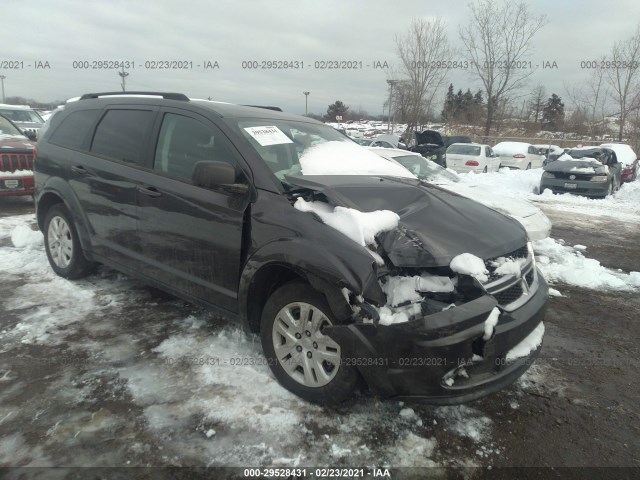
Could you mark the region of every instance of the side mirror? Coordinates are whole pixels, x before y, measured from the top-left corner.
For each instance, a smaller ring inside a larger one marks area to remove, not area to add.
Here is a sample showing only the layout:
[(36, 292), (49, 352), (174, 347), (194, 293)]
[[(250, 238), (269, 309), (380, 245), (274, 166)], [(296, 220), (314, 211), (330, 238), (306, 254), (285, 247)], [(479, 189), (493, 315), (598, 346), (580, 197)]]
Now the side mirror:
[(194, 185), (213, 190), (223, 190), (229, 193), (236, 194), (245, 194), (248, 190), (248, 184), (236, 184), (236, 169), (231, 165), (225, 162), (211, 161), (200, 161), (195, 164), (192, 176), (192, 180)]
[(32, 141), (36, 141), (37, 139), (36, 133), (30, 130), (26, 130), (28, 131), (23, 131), (23, 133), (28, 139)]

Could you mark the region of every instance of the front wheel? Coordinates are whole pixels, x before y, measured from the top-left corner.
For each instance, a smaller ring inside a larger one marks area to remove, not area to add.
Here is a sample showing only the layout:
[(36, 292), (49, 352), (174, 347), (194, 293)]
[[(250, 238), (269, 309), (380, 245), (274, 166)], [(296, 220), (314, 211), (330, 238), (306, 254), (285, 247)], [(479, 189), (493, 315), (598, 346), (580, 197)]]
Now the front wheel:
[(357, 388), (359, 381), (359, 374), (355, 368), (342, 362), (340, 345), (323, 333), (323, 328), (337, 323), (324, 297), (308, 285), (300, 282), (292, 282), (281, 287), (273, 293), (266, 303), (261, 318), (261, 338), (263, 350), (271, 369), (279, 383), (293, 393), (310, 402), (326, 405), (339, 403), (350, 397)]
[(531, 168), (531, 163), (528, 163), (526, 167), (526, 170), (530, 170)]
[(92, 264), (85, 258), (72, 217), (68, 209), (62, 204), (55, 204), (47, 213), (44, 224), (44, 240), (47, 257), (54, 272), (60, 276), (69, 279), (76, 279), (84, 277), (90, 272)]
[(483, 173), (487, 173), (488, 172), (488, 168), (486, 165), (483, 170)]

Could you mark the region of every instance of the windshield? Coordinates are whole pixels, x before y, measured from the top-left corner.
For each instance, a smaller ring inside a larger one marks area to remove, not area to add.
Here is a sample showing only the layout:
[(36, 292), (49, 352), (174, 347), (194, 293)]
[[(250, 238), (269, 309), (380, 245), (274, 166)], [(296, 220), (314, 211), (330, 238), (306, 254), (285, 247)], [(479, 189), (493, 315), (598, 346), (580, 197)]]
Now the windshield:
[(393, 157), (393, 160), (399, 163), (420, 179), (432, 183), (443, 183), (441, 184), (456, 183), (460, 181), (460, 180), (457, 176), (434, 162), (430, 161), (419, 155), (406, 155), (404, 156)]
[(603, 153), (603, 151), (599, 149), (576, 149), (568, 151), (568, 154), (575, 159), (579, 159), (588, 157), (593, 158), (599, 160)]
[(34, 111), (28, 110), (0, 109), (0, 113), (8, 118), (12, 121), (18, 123), (44, 123), (43, 119)]
[(480, 156), (481, 152), (481, 146), (468, 145), (454, 144), (447, 149), (447, 153), (464, 155), (473, 156)]
[(283, 185), (287, 187), (286, 175), (376, 175), (411, 176), (408, 172), (397, 165), (393, 165), (360, 146), (331, 127), (319, 124), (287, 120), (259, 119), (239, 119), (236, 124), (241, 133)]
[(0, 135), (4, 135), (23, 136), (21, 132), (5, 118), (0, 114)]

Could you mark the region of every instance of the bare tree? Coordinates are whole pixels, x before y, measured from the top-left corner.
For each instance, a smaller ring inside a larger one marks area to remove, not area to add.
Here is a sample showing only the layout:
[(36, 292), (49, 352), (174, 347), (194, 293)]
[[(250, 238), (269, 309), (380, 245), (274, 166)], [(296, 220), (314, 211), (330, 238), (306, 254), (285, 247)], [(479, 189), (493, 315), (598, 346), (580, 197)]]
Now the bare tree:
[(451, 51), (445, 29), (445, 24), (441, 19), (427, 20), (420, 18), (413, 18), (408, 33), (403, 36), (396, 36), (396, 49), (401, 62), (401, 72), (405, 83), (402, 91), (407, 105), (406, 118), (409, 131), (413, 131), (421, 120), (430, 112), (434, 97), (446, 79), (449, 69), (446, 60), (451, 58)]
[(460, 28), (460, 35), (463, 45), (463, 52), (470, 64), (472, 74), (482, 82), (487, 98), (487, 113), (485, 127), (485, 135), (489, 135), (497, 108), (502, 98), (511, 92), (522, 87), (534, 70), (530, 68), (523, 68), (532, 51), (532, 40), (535, 35), (547, 22), (546, 15), (535, 16), (530, 13), (526, 3), (522, 0), (511, 2), (505, 0), (499, 5), (496, 0), (479, 0), (470, 4), (471, 18), (469, 24)]
[(630, 102), (637, 94), (638, 86), (638, 82), (637, 78), (640, 65), (640, 24), (638, 24), (635, 34), (630, 38), (620, 41), (614, 43), (611, 54), (611, 60), (610, 64), (604, 64), (612, 68), (607, 69), (609, 82), (614, 92), (614, 97), (620, 110), (620, 120), (619, 124), (618, 141), (622, 140)]
[(528, 104), (529, 112), (529, 117), (533, 119), (533, 122), (537, 124), (541, 123), (542, 117), (542, 112), (547, 98), (546, 89), (542, 84), (538, 84), (531, 92)]
[[(592, 136), (596, 133), (595, 126), (603, 123), (607, 106), (607, 99), (610, 93), (607, 87), (606, 69), (602, 68), (594, 68), (584, 83), (576, 85), (567, 85), (565, 82), (565, 90), (569, 99), (576, 109), (582, 110), (587, 113), (588, 133)], [(604, 65), (607, 57), (603, 56), (596, 62), (598, 67)]]

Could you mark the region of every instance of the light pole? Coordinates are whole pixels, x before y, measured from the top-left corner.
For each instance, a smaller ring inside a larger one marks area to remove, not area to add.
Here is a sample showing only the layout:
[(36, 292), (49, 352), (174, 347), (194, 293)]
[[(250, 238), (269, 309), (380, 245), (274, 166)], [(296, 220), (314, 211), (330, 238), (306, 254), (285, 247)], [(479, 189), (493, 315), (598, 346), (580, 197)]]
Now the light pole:
[(305, 96), (305, 116), (307, 116), (308, 112), (308, 97), (310, 93), (310, 91), (303, 91), (303, 93)]
[(122, 79), (121, 87), (123, 92), (126, 90), (126, 78), (129, 74), (130, 73), (126, 72), (125, 73), (124, 66), (122, 66), (122, 71), (120, 72), (118, 72), (118, 74)]
[(5, 101), (4, 81), (4, 79), (7, 77), (4, 75), (0, 75), (0, 80), (2, 87), (2, 103), (6, 102)]
[(394, 80), (388, 79), (387, 82), (390, 87), (389, 100), (389, 109), (388, 128), (388, 132), (391, 132), (391, 125), (392, 105), (392, 96), (393, 86), (397, 84), (398, 80)]

